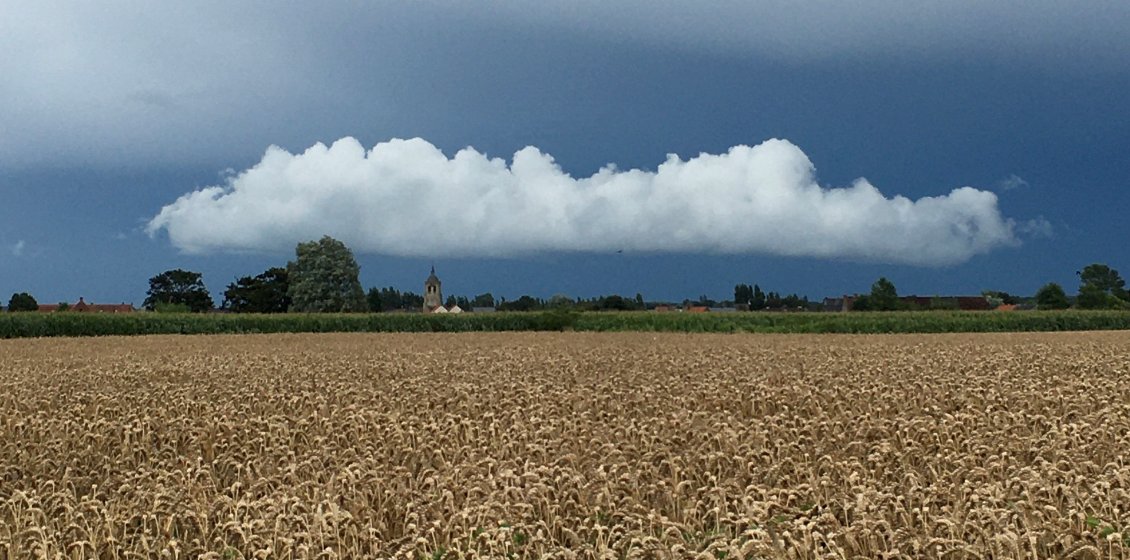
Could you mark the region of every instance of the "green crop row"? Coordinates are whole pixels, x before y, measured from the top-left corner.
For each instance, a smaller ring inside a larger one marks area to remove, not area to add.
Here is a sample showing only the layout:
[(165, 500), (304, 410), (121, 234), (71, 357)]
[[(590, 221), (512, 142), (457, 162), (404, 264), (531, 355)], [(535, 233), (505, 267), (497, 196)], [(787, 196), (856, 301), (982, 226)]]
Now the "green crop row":
[(560, 312), (441, 315), (409, 314), (288, 314), (266, 315), (244, 314), (169, 314), (7, 313), (0, 315), (0, 338), (70, 336), (169, 334), (368, 332), (554, 331), (558, 330), (603, 331), (811, 333), (914, 333), (1060, 331), (1130, 329), (1130, 311), (1072, 311), (1034, 312), (957, 312), (825, 313), (748, 313), (708, 314), (625, 312)]
[(929, 311), (857, 313), (734, 313), (720, 314), (650, 313), (591, 313), (579, 315), (574, 325), (575, 330), (598, 331), (748, 332), (771, 333), (936, 333), (959, 332), (1010, 332), (1120, 330), (1130, 329), (1130, 312), (1122, 311), (1066, 311), (997, 312)]

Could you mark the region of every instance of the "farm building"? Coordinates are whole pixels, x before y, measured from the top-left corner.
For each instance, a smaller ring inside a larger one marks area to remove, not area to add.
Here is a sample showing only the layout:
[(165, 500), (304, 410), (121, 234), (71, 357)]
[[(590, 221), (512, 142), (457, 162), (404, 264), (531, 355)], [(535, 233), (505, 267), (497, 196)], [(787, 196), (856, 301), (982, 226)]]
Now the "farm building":
[(85, 302), (84, 298), (80, 297), (78, 302), (74, 304), (42, 304), (38, 305), (38, 312), (52, 312), (63, 311), (97, 313), (126, 313), (136, 311), (132, 304), (125, 303), (115, 304), (95, 304)]

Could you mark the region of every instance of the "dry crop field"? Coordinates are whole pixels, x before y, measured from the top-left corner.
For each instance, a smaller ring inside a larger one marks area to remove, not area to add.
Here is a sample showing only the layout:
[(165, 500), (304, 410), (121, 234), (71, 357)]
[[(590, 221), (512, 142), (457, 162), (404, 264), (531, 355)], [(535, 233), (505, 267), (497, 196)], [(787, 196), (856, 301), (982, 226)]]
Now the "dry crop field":
[(1130, 555), (1130, 334), (1110, 332), (1078, 334), (851, 336), (620, 334), (293, 335), (0, 340), (0, 558), (1060, 558), (1116, 558)]

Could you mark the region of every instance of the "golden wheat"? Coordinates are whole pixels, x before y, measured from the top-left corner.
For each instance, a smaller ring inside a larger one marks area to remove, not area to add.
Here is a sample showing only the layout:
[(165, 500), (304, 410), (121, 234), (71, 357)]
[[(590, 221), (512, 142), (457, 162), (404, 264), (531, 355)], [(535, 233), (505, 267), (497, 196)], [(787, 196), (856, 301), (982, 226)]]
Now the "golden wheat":
[(1130, 553), (1130, 341), (1126, 333), (917, 336), (772, 336), (549, 333), (543, 334), (212, 336), (0, 341), (0, 558), (795, 558), (1118, 558)]

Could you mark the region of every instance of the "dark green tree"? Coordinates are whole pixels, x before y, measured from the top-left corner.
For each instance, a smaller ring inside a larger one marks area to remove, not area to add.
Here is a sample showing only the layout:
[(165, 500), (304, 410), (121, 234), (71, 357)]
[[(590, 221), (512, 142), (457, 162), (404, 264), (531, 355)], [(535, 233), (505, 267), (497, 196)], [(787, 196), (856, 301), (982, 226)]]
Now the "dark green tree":
[(473, 307), (495, 307), (495, 299), (491, 293), (487, 292), (487, 293), (476, 295), (471, 302)]
[(868, 303), (871, 310), (880, 311), (891, 311), (900, 309), (900, 303), (895, 285), (883, 276), (872, 285), (868, 300)]
[(366, 294), (366, 300), (368, 309), (370, 312), (377, 313), (383, 311), (383, 304), (381, 296), (381, 290), (376, 287), (371, 287)]
[(561, 293), (552, 295), (547, 302), (548, 307), (556, 309), (560, 309), (573, 307), (576, 303), (572, 297)]
[(765, 308), (777, 310), (783, 307), (783, 299), (778, 292), (770, 291), (765, 296)]
[(38, 303), (35, 298), (28, 293), (24, 292), (19, 293), (14, 293), (9, 300), (8, 305), (8, 311), (15, 312), (38, 311)]
[(602, 310), (615, 310), (620, 311), (631, 310), (634, 302), (614, 293), (613, 295), (605, 296), (601, 298), (598, 304), (598, 308)]
[(423, 308), (424, 298), (425, 296), (408, 291), (401, 293), (402, 309), (417, 311)]
[(873, 309), (871, 305), (870, 296), (866, 294), (856, 296), (852, 302), (851, 311), (872, 311)]
[(1048, 283), (1038, 290), (1035, 297), (1038, 309), (1065, 309), (1070, 307), (1070, 303), (1063, 288), (1058, 283)]
[(1078, 307), (1086, 309), (1114, 308), (1125, 307), (1130, 298), (1125, 288), (1125, 282), (1117, 271), (1104, 264), (1096, 263), (1087, 266), (1079, 273), (1081, 284), (1077, 303)]
[(379, 289), (375, 287), (370, 289), (366, 297), (368, 309), (373, 312), (405, 310), (419, 311), (423, 305), (423, 296), (410, 292), (402, 292), (391, 286), (389, 287)]
[(807, 309), (809, 304), (807, 296), (802, 297), (794, 293), (781, 299), (781, 306), (786, 309), (790, 310)]
[(737, 305), (748, 305), (752, 307), (752, 301), (754, 298), (753, 288), (747, 284), (737, 284), (734, 289), (734, 303)]
[(455, 295), (448, 295), (444, 303), (444, 307), (449, 309), (457, 305), (457, 301)]
[(543, 308), (545, 303), (540, 300), (527, 295), (523, 295), (516, 300), (510, 301), (503, 301), (498, 306), (499, 311), (531, 311)]
[(166, 271), (149, 279), (149, 287), (144, 304), (145, 309), (153, 311), (159, 307), (180, 307), (187, 311), (194, 312), (204, 312), (212, 309), (214, 303), (202, 280), (202, 275), (197, 272), (183, 270), (178, 268)]
[(1125, 282), (1117, 271), (1104, 264), (1096, 263), (1086, 266), (1079, 274), (1082, 284), (1093, 286), (1106, 292), (1120, 297), (1124, 297), (1126, 293), (1125, 286)]
[(749, 305), (752, 310), (758, 310), (766, 308), (766, 296), (758, 284), (753, 285), (752, 298)]
[(361, 312), (367, 310), (369, 306), (359, 280), (359, 267), (351, 251), (342, 242), (325, 235), (321, 240), (299, 243), (296, 248), (296, 260), (288, 263), (289, 283), (288, 295), (291, 299), (291, 310), (298, 312)]
[(1118, 308), (1122, 300), (1108, 293), (1097, 286), (1089, 284), (1083, 284), (1080, 288), (1076, 301), (1076, 306), (1081, 309), (1103, 309)]
[(274, 267), (254, 277), (247, 276), (240, 278), (235, 282), (228, 285), (224, 293), (222, 308), (239, 313), (283, 313), (288, 310), (291, 302), (290, 298), (287, 294), (289, 285), (287, 268)]

